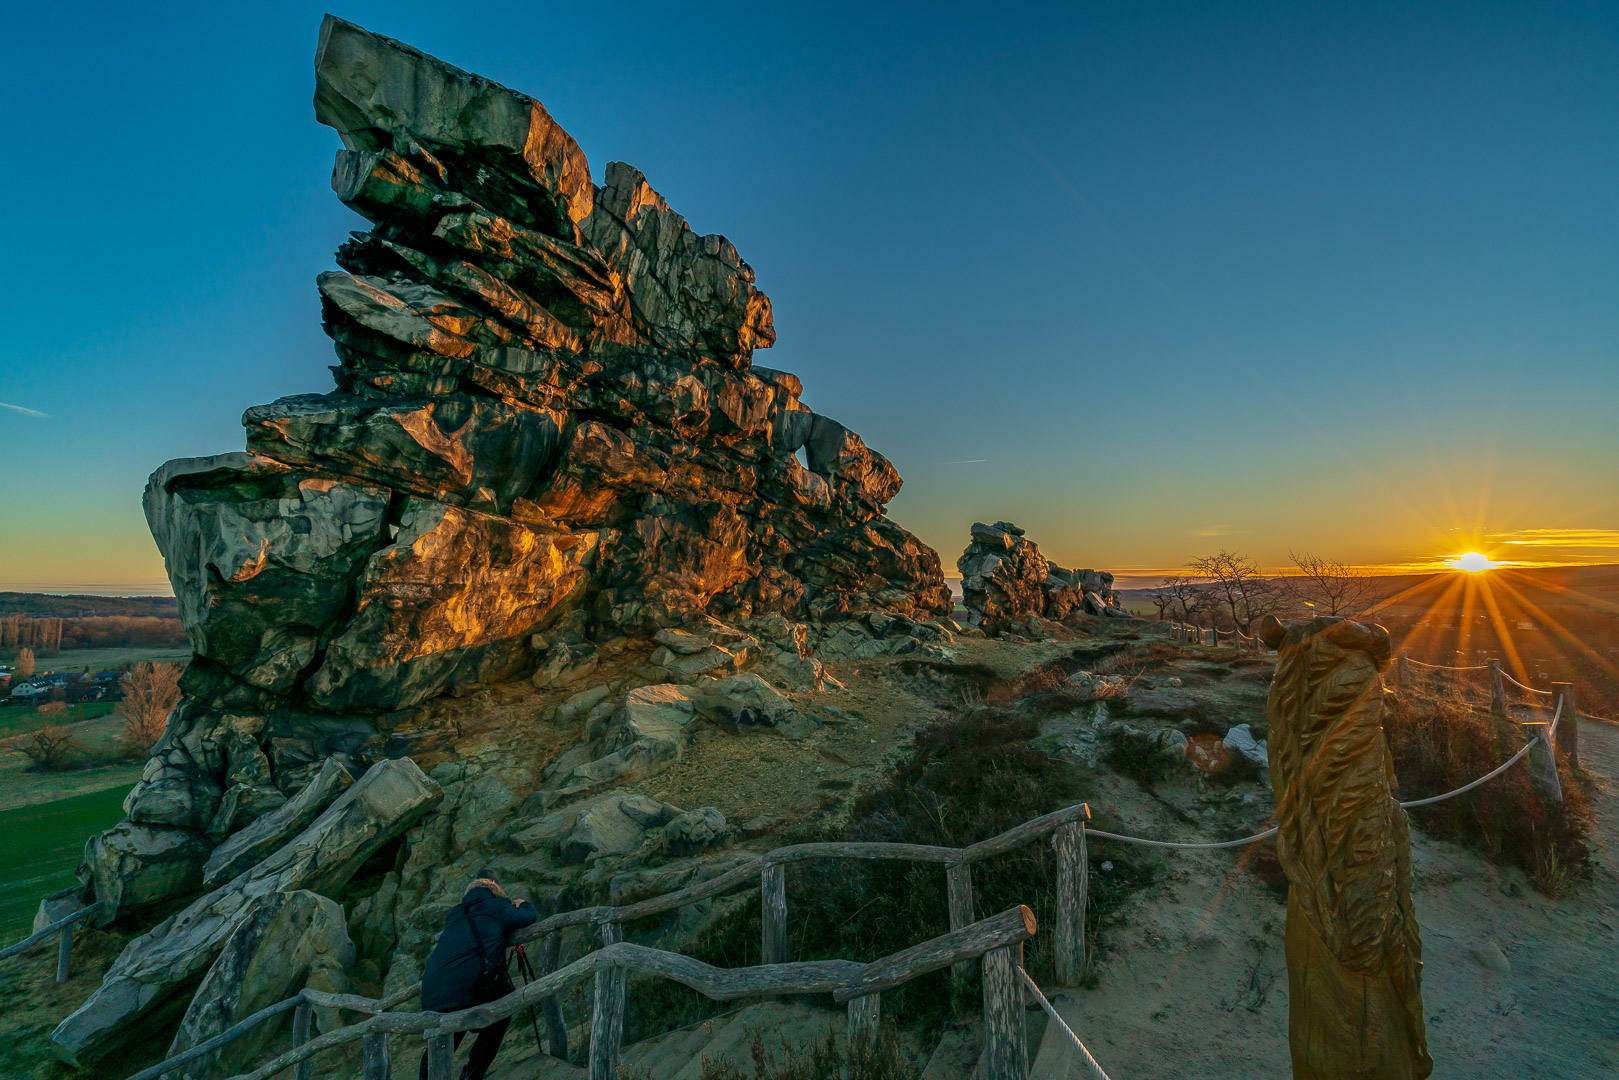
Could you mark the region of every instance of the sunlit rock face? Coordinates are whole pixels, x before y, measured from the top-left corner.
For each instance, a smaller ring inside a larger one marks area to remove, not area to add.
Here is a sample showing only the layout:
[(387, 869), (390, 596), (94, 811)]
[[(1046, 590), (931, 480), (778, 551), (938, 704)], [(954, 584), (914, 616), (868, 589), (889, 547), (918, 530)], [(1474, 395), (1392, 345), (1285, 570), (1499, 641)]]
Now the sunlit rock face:
[(956, 564), (963, 577), (963, 604), (968, 610), (970, 622), (993, 632), (1009, 629), (1019, 616), (1063, 620), (1076, 613), (1100, 616), (1128, 617), (1113, 590), (1113, 574), (1089, 569), (1066, 570), (1044, 558), (1035, 542), (1026, 539), (1023, 528), (1001, 520), (992, 525), (973, 523), (970, 543)]
[(774, 342), (770, 303), (730, 241), (693, 232), (635, 168), (611, 162), (596, 185), (581, 149), (535, 100), (329, 16), (316, 53), (315, 115), (342, 137), (331, 181), (339, 198), (373, 224), (338, 249), (338, 270), (317, 277), (325, 328), (336, 344), (335, 393), (293, 396), (246, 412), (247, 453), (170, 462), (151, 477), (145, 506), (199, 658), (185, 686), (195, 704), (256, 711), (289, 706), (327, 713), (379, 713), (414, 705), (440, 692), (516, 676), (531, 666), (527, 636), (569, 617), (590, 631), (647, 633), (713, 612), (829, 620), (880, 610), (924, 618), (951, 610), (937, 555), (883, 515), (901, 482), (892, 465), (847, 428), (802, 406), (796, 376), (752, 365), (753, 352)]

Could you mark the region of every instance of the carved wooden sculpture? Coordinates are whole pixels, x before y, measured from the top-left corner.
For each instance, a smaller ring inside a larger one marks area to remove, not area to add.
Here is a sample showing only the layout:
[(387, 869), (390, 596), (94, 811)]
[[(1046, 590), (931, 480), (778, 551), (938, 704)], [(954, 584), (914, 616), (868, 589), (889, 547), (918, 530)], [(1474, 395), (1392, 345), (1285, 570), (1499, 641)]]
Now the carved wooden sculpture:
[(1286, 623), (1267, 616), (1260, 637), (1279, 653), (1268, 702), (1269, 760), (1279, 823), (1278, 854), (1289, 883), (1285, 951), (1289, 978), (1289, 1034), (1294, 1080), (1423, 1080), (1434, 1064), (1427, 1050), (1420, 986), (1420, 937), (1410, 891), (1410, 850), (1406, 815), (1392, 795), (1392, 759), (1382, 729), (1384, 695), (1379, 674), (1392, 655), (1386, 630), (1333, 617)]

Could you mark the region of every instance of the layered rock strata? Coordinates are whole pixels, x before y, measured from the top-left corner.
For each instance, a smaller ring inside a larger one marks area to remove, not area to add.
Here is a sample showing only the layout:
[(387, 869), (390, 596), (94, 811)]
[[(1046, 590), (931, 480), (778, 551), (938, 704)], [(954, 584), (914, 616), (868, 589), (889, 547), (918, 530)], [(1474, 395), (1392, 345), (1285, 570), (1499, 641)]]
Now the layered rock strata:
[[(731, 621), (780, 617), (819, 625), (881, 614), (927, 621), (951, 609), (937, 554), (883, 515), (902, 481), (892, 465), (852, 431), (803, 405), (798, 377), (752, 364), (753, 351), (775, 341), (770, 302), (729, 240), (695, 233), (633, 167), (611, 162), (596, 182), (581, 149), (536, 100), (331, 16), (322, 25), (316, 60), (315, 115), (342, 138), (331, 180), (338, 198), (372, 224), (351, 236), (317, 280), (325, 329), (335, 343), (334, 392), (295, 396), (246, 410), (246, 452), (171, 461), (153, 473), (143, 501), (196, 655), (181, 684), (186, 696), (126, 806), (127, 822), (93, 843), (82, 878), (122, 915), (158, 910), (197, 889), (212, 847), (281, 807), (331, 758), (358, 772), (384, 754), (392, 718), (434, 697), (532, 673), (540, 687), (582, 681), (596, 665), (593, 642), (654, 633), (720, 615)], [(699, 655), (671, 638), (667, 668), (673, 682), (736, 673), (757, 658), (719, 641)], [(822, 675), (804, 648), (782, 668), (817, 686)]]
[(1089, 569), (1067, 570), (1045, 559), (1036, 544), (1026, 538), (1023, 529), (1002, 520), (992, 525), (973, 523), (970, 543), (956, 564), (963, 577), (963, 603), (969, 612), (969, 621), (992, 632), (1006, 629), (1014, 619), (1031, 616), (1058, 621), (1080, 612), (1091, 615), (1128, 617), (1113, 590), (1113, 574)]

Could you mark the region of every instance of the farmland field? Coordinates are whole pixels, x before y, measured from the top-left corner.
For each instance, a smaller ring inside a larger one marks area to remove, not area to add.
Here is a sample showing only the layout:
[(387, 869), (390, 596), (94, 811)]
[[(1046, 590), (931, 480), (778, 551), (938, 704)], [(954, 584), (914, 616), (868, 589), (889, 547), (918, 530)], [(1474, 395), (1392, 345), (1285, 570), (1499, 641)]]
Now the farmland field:
[(82, 856), (86, 838), (115, 824), (122, 816), (122, 801), (130, 786), (127, 782), (103, 790), (0, 812), (0, 920), (0, 941), (11, 942), (26, 934), (41, 897), (74, 883), (74, 871)]

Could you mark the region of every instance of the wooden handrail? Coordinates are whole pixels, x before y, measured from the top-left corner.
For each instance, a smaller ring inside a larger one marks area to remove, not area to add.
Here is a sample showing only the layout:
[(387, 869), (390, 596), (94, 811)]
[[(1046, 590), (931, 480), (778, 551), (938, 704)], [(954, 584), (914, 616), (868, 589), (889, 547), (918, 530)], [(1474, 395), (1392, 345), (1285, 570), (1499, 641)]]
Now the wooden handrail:
[[(1006, 853), (1024, 844), (1091, 817), (1087, 803), (1077, 803), (1021, 824), (998, 835), (963, 848), (895, 843), (833, 842), (797, 844), (774, 849), (707, 881), (629, 905), (588, 907), (553, 915), (513, 934), (509, 941), (519, 945), (572, 926), (628, 923), (752, 885), (767, 868), (823, 859), (859, 859), (931, 862), (959, 869)], [(718, 1001), (755, 994), (821, 992), (851, 985), (852, 976), (870, 966), (843, 961), (764, 965), (750, 969), (716, 969), (681, 955), (621, 942), (604, 947), (528, 985), (502, 1002), (523, 997), (505, 1016), (513, 1015), (610, 966), (652, 973), (683, 983)], [(302, 1003), (372, 1014), (372, 1019), (324, 1035), (289, 1051), (245, 1078), (267, 1077), (331, 1045), (369, 1034), (425, 1031), (430, 1026), (446, 1032), (465, 1030), (449, 1013), (434, 1025), (397, 1026), (405, 1015), (426, 1016), (437, 1014), (396, 1014), (386, 1011), (419, 992), (420, 983), (414, 983), (381, 1000), (309, 990), (261, 1011), (208, 1042), (129, 1079), (151, 1080), (245, 1032), (256, 1023)], [(729, 992), (725, 987), (751, 984), (755, 978), (777, 979), (780, 985)], [(995, 920), (959, 928), (914, 949), (921, 950)], [(968, 962), (981, 952), (956, 955), (943, 966)], [(882, 991), (880, 987), (836, 998), (840, 1001)], [(901, 982), (938, 968), (928, 966), (903, 977)], [(905, 958), (916, 950), (907, 950), (885, 959)], [(740, 985), (733, 983), (739, 972), (749, 973)], [(902, 962), (923, 962), (924, 953)], [(1033, 914), (1028, 916), (1029, 934), (1033, 934)]]
[(0, 959), (7, 958), (20, 953), (61, 931), (79, 920), (104, 907), (104, 902), (97, 901), (62, 918), (33, 933), (21, 941), (0, 951)]
[(971, 864), (995, 857), (1076, 821), (1090, 819), (1088, 804), (1078, 803), (1021, 824), (999, 835), (962, 848), (894, 843), (809, 843), (780, 847), (707, 881), (629, 905), (588, 907), (552, 915), (512, 935), (513, 943), (525, 943), (557, 930), (590, 923), (628, 923), (750, 885), (766, 867), (823, 859), (860, 859), (929, 862), (951, 865)]
[[(264, 1080), (329, 1048), (373, 1034), (418, 1034), (436, 1038), (489, 1025), (512, 1016), (610, 967), (673, 979), (715, 1000), (775, 994), (832, 992), (837, 1000), (868, 996), (956, 962), (1020, 943), (1036, 932), (1034, 915), (1021, 905), (999, 915), (868, 964), (846, 961), (816, 961), (727, 969), (717, 968), (681, 954), (623, 942), (606, 945), (494, 1002), (454, 1012), (379, 1013), (358, 1024), (334, 1030), (282, 1054), (249, 1073), (237, 1075), (230, 1080)], [(149, 1080), (177, 1066), (177, 1058), (129, 1079)]]

